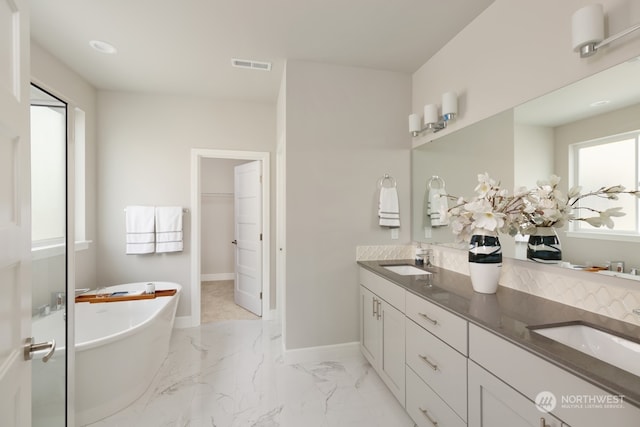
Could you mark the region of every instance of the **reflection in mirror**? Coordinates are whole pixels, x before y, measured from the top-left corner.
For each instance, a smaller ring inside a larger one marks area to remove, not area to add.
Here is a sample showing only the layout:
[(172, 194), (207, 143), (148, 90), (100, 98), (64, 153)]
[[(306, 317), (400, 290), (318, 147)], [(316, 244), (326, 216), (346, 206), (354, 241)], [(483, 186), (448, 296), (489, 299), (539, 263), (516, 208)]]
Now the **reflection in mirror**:
[(32, 85), (30, 114), (31, 126), (31, 182), (32, 262), (31, 266), (32, 302), (32, 334), (36, 342), (48, 342), (54, 339), (56, 343), (56, 350), (52, 358), (45, 363), (41, 360), (32, 361), (32, 426), (65, 426), (66, 382), (66, 366), (65, 347), (67, 274), (66, 269), (66, 212), (67, 190), (66, 186), (67, 168), (67, 104), (37, 87)]
[[(449, 227), (433, 227), (426, 209), (428, 198), (427, 182), (434, 174), (445, 180), (448, 194), (468, 197), (473, 195), (479, 173), (487, 172), (494, 178), (500, 181), (503, 188), (534, 187), (537, 181), (555, 174), (562, 178), (560, 189), (566, 193), (570, 186), (585, 180), (585, 186), (595, 185), (600, 186), (623, 184), (627, 189), (638, 189), (638, 132), (640, 128), (640, 60), (635, 59), (619, 65), (559, 90), (415, 148), (412, 154), (413, 221), (412, 236), (415, 241), (453, 245), (455, 238)], [(595, 265), (602, 266), (611, 261), (625, 261), (625, 271), (640, 267), (639, 206), (638, 198), (622, 195), (614, 206), (623, 206), (626, 217), (613, 219), (621, 226), (612, 230), (564, 227), (558, 231), (562, 245), (563, 261), (576, 265)], [(594, 172), (584, 173), (586, 162), (580, 167), (576, 164), (580, 147), (591, 146), (596, 142), (623, 135), (629, 150), (624, 154), (615, 153), (604, 145), (600, 147), (603, 151), (595, 154), (598, 160), (587, 169)], [(526, 239), (519, 243), (509, 236), (500, 235), (504, 256), (522, 258), (526, 252)], [(613, 164), (605, 163), (605, 153)]]

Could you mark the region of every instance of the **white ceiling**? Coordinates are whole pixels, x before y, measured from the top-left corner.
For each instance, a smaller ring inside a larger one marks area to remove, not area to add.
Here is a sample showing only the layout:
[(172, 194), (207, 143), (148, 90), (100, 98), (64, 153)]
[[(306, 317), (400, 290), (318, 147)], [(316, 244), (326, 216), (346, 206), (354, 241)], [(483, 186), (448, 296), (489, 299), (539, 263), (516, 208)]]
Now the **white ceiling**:
[[(102, 0), (30, 0), (32, 39), (99, 89), (208, 96), (273, 103), (276, 99), (286, 58), (412, 73), (495, 0)], [(271, 72), (231, 68), (233, 57), (274, 63)], [(90, 49), (88, 42), (94, 39), (108, 42), (118, 47), (117, 55), (105, 55)]]

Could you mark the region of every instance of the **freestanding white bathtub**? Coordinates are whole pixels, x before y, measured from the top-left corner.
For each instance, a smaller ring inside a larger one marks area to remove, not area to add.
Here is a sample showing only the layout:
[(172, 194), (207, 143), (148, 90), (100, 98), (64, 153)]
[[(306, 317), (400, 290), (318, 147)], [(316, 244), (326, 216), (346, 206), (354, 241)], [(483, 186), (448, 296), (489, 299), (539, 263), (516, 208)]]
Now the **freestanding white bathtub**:
[[(117, 412), (130, 404), (143, 394), (150, 384), (168, 353), (169, 343), (181, 290), (181, 285), (168, 282), (154, 282), (156, 290), (177, 289), (177, 293), (173, 296), (151, 299), (91, 304), (87, 302), (75, 304), (75, 408), (76, 424), (80, 426), (94, 422)], [(53, 335), (58, 343), (64, 343), (63, 315), (60, 311), (33, 321), (33, 334), (37, 342), (50, 340)], [(64, 373), (64, 368), (56, 367), (55, 364), (64, 364), (65, 347), (59, 344), (53, 358), (45, 364), (38, 360), (33, 363), (33, 375), (59, 375)], [(46, 386), (33, 390), (34, 409), (39, 403), (46, 409), (48, 403), (55, 398), (51, 393), (64, 395), (64, 390), (47, 388), (46, 384), (62, 384), (58, 381), (39, 381)], [(143, 290), (148, 281), (107, 287), (108, 292)], [(34, 422), (39, 418), (34, 413)], [(60, 336), (55, 337), (53, 330)]]

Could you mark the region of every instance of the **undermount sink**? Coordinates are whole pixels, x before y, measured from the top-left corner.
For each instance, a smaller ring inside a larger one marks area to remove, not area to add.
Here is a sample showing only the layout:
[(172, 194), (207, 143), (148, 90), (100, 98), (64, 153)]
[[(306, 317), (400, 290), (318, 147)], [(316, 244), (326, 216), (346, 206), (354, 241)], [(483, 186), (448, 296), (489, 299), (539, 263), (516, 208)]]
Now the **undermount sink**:
[(382, 266), (386, 269), (397, 274), (406, 276), (411, 275), (426, 275), (431, 274), (430, 272), (420, 269), (410, 265), (389, 265), (387, 266)]
[(534, 332), (573, 348), (593, 357), (636, 375), (640, 377), (640, 343), (613, 334), (581, 323), (562, 325), (535, 326), (530, 328)]

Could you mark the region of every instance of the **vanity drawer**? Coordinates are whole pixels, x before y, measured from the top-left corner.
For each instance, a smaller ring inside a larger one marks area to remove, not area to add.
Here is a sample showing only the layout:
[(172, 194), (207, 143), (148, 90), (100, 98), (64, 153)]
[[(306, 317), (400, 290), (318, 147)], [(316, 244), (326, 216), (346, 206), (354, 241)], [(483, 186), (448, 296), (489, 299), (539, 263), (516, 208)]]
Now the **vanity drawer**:
[(406, 409), (409, 414), (418, 427), (423, 427), (450, 427), (465, 427), (466, 423), (427, 385), (410, 369), (406, 369)]
[(467, 337), (467, 321), (432, 303), (414, 294), (406, 292), (406, 315), (416, 323), (442, 340), (466, 356), (468, 354)]
[(405, 290), (398, 285), (370, 271), (360, 267), (360, 284), (365, 287), (384, 300), (399, 310), (403, 313), (405, 312)]
[(407, 318), (406, 323), (406, 364), (451, 407), (464, 421), (467, 417), (467, 359), (455, 350), (430, 333), (423, 329), (412, 321)]

